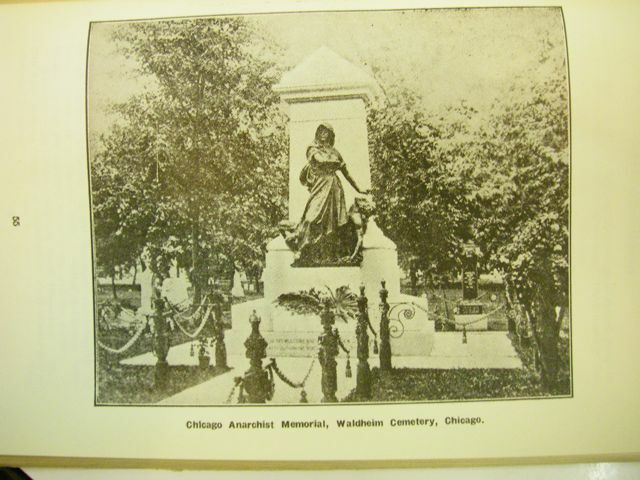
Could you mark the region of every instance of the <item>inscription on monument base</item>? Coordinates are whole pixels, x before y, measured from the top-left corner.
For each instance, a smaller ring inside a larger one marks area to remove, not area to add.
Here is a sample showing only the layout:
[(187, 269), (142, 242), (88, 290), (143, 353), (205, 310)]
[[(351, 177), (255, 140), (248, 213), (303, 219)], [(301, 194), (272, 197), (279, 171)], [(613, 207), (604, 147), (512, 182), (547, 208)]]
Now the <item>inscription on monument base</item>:
[(484, 314), (484, 305), (479, 302), (464, 302), (464, 301), (457, 305), (457, 311), (455, 315), (455, 330), (484, 331), (488, 329), (488, 319)]
[(458, 315), (481, 315), (483, 312), (483, 304), (479, 303), (463, 303), (458, 305)]
[[(268, 341), (267, 354), (270, 357), (280, 357), (284, 356), (291, 357), (313, 357), (317, 356), (319, 347), (318, 339), (319, 333), (291, 334), (288, 336), (282, 332), (265, 332), (263, 337)], [(341, 339), (346, 348), (355, 355), (355, 338), (345, 338), (341, 336)], [(345, 355), (342, 351), (340, 355)]]

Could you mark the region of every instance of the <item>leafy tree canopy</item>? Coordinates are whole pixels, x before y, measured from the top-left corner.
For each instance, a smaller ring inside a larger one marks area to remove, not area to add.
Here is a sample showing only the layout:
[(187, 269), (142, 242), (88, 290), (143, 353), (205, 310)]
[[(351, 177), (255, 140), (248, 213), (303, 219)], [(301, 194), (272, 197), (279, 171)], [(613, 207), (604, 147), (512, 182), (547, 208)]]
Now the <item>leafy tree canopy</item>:
[(284, 216), (286, 175), (284, 123), (277, 108), (277, 98), (271, 87), (279, 73), (275, 65), (263, 59), (252, 43), (253, 29), (242, 18), (210, 18), (124, 24), (115, 31), (114, 39), (127, 56), (137, 62), (140, 74), (154, 79), (154, 86), (115, 107), (123, 119), (101, 141), (101, 148), (93, 161), (92, 183), (96, 237), (100, 245), (98, 261), (127, 264), (145, 251), (155, 272), (165, 271), (172, 260), (192, 269), (230, 269), (233, 263), (250, 266), (260, 261), (265, 240), (273, 235), (275, 225)]
[(569, 245), (569, 181), (568, 88), (564, 47), (545, 38), (537, 67), (548, 72), (543, 82), (533, 82), (528, 78), (538, 78), (528, 72), (514, 79), (510, 91), (497, 98), (489, 110), (480, 113), (463, 102), (445, 112), (428, 113), (416, 106), (425, 103), (413, 93), (398, 87), (387, 89), (387, 102), (370, 113), (369, 126), (373, 167), (373, 190), (381, 226), (398, 245), (406, 266), (428, 273), (449, 274), (458, 270), (462, 243), (472, 239), (483, 253), (480, 261), (485, 271), (496, 269), (501, 272), (517, 303), (523, 306), (540, 350), (545, 381), (552, 389), (557, 367), (557, 342), (564, 309), (568, 305)]

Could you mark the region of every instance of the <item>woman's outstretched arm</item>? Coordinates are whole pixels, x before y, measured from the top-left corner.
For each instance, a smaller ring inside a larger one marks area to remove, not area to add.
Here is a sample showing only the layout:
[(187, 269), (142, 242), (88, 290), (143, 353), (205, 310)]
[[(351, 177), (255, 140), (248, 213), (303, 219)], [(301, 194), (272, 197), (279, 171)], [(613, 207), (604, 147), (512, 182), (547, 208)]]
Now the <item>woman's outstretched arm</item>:
[(352, 187), (359, 193), (365, 195), (369, 193), (369, 190), (363, 190), (359, 188), (359, 187), (348, 171), (348, 170), (345, 163), (343, 162), (340, 170), (345, 178)]

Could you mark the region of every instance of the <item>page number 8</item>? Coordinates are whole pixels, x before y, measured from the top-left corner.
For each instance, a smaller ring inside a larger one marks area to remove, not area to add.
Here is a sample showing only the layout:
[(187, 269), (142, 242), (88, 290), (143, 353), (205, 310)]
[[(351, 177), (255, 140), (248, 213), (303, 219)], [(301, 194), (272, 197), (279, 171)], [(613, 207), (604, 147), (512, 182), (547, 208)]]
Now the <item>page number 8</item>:
[(20, 217), (18, 216), (13, 216), (12, 219), (12, 224), (15, 228), (16, 227), (20, 226)]

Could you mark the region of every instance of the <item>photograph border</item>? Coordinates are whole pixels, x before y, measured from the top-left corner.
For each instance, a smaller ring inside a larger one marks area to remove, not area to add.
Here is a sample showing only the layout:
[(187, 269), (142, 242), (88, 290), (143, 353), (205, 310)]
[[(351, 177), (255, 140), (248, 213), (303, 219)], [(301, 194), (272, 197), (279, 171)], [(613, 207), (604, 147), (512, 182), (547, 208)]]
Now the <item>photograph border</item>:
[[(309, 10), (284, 10), (280, 11), (187, 15), (136, 18), (109, 20), (91, 20), (88, 26), (85, 71), (85, 130), (90, 227), (93, 317), (94, 367), (94, 392), (93, 407), (207, 408), (229, 407), (233, 408), (276, 407), (330, 407), (429, 404), (495, 402), (531, 400), (556, 400), (571, 399), (575, 397), (573, 341), (573, 304), (572, 287), (573, 261), (572, 257), (573, 191), (572, 177), (573, 171), (573, 146), (570, 48), (568, 39), (566, 18), (563, 5), (513, 5), (509, 6), (434, 7), (331, 9)], [(569, 227), (568, 257), (569, 261), (568, 275), (569, 375), (570, 394), (516, 397), (396, 401), (361, 401), (330, 403), (305, 403), (225, 404), (194, 404), (166, 405), (139, 403), (98, 403), (98, 380), (97, 291), (96, 261), (91, 174), (91, 161), (89, 143), (89, 62), (92, 26), (95, 24), (137, 23), (163, 21), (290, 14), (348, 13), (420, 11), (469, 10), (536, 10), (545, 10), (558, 9), (562, 20), (567, 79), (567, 106), (569, 165), (568, 171)], [(430, 465), (434, 464), (432, 460), (425, 460)]]

